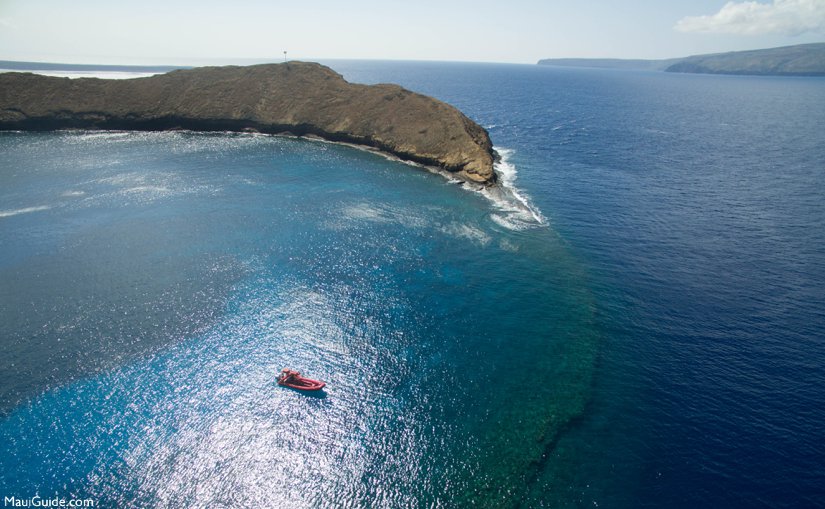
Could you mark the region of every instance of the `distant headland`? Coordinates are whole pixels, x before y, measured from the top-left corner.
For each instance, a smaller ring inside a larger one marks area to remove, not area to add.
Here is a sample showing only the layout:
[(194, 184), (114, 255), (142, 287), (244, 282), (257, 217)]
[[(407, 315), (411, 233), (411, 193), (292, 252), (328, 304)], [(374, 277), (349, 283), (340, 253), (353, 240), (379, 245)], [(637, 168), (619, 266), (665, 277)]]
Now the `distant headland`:
[(767, 49), (700, 55), (662, 60), (589, 59), (542, 59), (537, 64), (573, 67), (583, 67), (646, 70), (687, 73), (792, 76), (825, 76), (825, 43), (806, 44)]
[(292, 61), (287, 63), (183, 69), (148, 77), (123, 80), (88, 78), (70, 79), (15, 72), (0, 74), (0, 130), (51, 130), (72, 128), (126, 130), (150, 130), (245, 131), (318, 137), (331, 141), (351, 143), (376, 149), (406, 160), (443, 169), (463, 180), (487, 186), (495, 185), (494, 152), (487, 132), (453, 106), (392, 84), (366, 85), (349, 83), (339, 74), (321, 64)]

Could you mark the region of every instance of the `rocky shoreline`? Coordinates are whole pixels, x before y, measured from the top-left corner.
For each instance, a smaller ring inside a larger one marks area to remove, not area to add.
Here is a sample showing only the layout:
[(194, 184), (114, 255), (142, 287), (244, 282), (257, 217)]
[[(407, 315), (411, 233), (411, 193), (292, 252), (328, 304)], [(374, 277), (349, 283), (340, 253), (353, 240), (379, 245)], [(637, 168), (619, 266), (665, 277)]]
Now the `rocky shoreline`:
[(441, 169), (462, 180), (486, 186), (496, 185), (495, 156), (488, 133), (453, 106), (391, 84), (365, 85), (349, 83), (333, 70), (316, 63), (290, 62), (248, 66), (206, 67), (175, 71), (150, 77), (120, 80), (90, 78), (70, 79), (15, 72), (0, 74), (0, 130), (51, 130), (75, 128), (117, 130), (174, 130), (255, 132), (319, 137), (328, 141), (348, 143), (379, 150), (405, 160)]

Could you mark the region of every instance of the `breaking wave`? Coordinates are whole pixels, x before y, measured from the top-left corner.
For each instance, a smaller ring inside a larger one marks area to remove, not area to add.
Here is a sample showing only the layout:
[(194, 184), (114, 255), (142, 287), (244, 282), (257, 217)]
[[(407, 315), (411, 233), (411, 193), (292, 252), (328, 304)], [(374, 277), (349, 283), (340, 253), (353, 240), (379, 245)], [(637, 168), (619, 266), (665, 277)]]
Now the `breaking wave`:
[(495, 170), (499, 178), (500, 185), (494, 188), (482, 189), (481, 193), (492, 201), (499, 211), (490, 217), (499, 225), (509, 229), (520, 230), (536, 227), (546, 226), (548, 221), (537, 207), (533, 204), (528, 195), (516, 187), (517, 173), (517, 168), (509, 161), (515, 150), (503, 148), (495, 148), (501, 159), (495, 163)]

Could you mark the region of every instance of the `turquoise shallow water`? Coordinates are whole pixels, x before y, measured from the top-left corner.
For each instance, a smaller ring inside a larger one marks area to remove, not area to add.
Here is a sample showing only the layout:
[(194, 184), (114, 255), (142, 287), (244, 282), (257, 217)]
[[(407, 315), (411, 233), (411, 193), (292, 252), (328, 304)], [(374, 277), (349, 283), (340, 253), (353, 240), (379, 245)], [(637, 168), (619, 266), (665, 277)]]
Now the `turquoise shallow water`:
[[(508, 504), (525, 495), (538, 462), (588, 397), (597, 342), (591, 297), (582, 284), (580, 270), (548, 226), (522, 223), (484, 197), (427, 172), (353, 149), (314, 142), (252, 135), (172, 133), (61, 133), (53, 134), (4, 134), (0, 142), (12, 170), (5, 173), (3, 293), (5, 372), (15, 374), (2, 384), (6, 416), (0, 424), (4, 489), (20, 496), (48, 493), (95, 498), (105, 505), (190, 506), (214, 501), (234, 505), (327, 505)], [(276, 387), (274, 377), (283, 366), (295, 367), (330, 384), (319, 398)]]

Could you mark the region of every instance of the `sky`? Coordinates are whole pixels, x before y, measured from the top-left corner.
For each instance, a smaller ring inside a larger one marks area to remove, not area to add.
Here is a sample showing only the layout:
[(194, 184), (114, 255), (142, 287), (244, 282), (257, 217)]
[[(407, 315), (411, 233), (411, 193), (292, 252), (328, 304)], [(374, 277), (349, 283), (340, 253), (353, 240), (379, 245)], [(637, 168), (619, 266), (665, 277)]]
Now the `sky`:
[(825, 41), (825, 0), (769, 0), (747, 1), (689, 0), (423, 0), (398, 2), (393, 0), (228, 1), (136, 0), (0, 0), (0, 60), (13, 60), (69, 63), (193, 65), (283, 60), (285, 50), (289, 59), (351, 59), (424, 60), (535, 63), (540, 58), (666, 58)]

